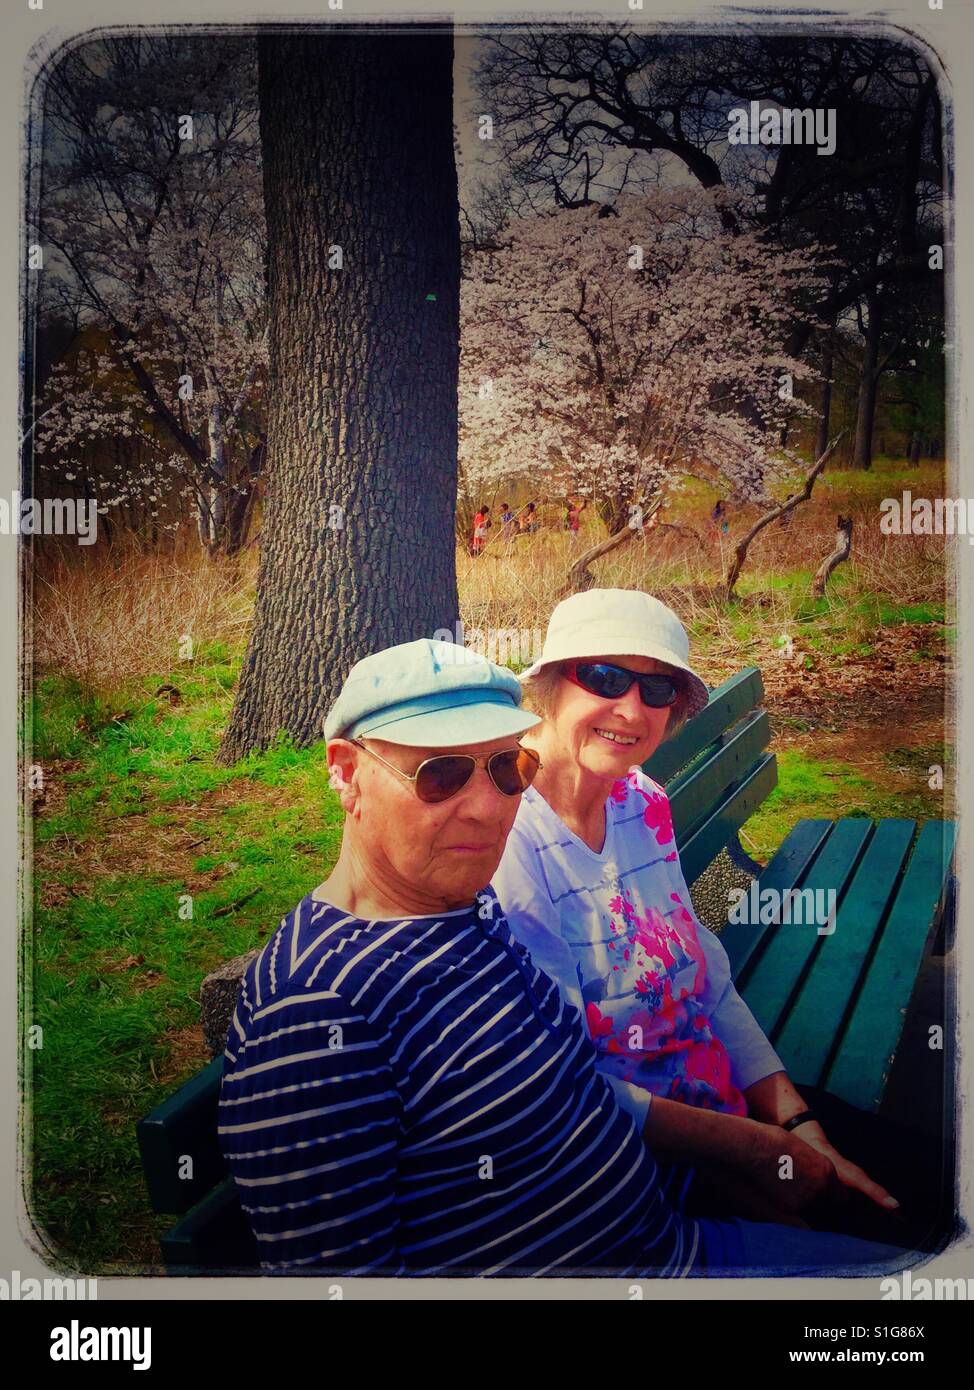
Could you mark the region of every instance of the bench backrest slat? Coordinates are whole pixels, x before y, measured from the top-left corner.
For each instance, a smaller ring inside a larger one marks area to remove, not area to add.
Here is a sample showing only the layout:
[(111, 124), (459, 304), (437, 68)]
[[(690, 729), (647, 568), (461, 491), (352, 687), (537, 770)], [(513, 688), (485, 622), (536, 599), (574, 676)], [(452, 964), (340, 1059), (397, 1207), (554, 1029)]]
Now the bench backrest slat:
[(677, 773), (751, 710), (761, 705), (763, 698), (763, 685), (758, 667), (749, 667), (737, 673), (711, 692), (707, 706), (685, 724), (674, 738), (663, 743), (644, 764), (646, 774), (661, 785), (666, 785)]
[(667, 789), (677, 843), (681, 847), (695, 829), (711, 816), (728, 790), (745, 779), (758, 763), (770, 741), (770, 726), (767, 712), (753, 711), (704, 761), (676, 777)]
[(707, 818), (699, 823), (683, 841), (677, 834), (681, 864), (686, 882), (691, 886), (775, 787), (777, 780), (776, 760), (772, 753), (763, 755), (740, 784), (726, 792)]
[[(203, 1197), (227, 1171), (217, 1136), (217, 1115), (223, 1059), (221, 1054), (137, 1123), (136, 1132), (151, 1203), (156, 1212), (179, 1215), (186, 1212)], [(179, 1176), (190, 1169), (187, 1159), (191, 1160), (191, 1176)]]

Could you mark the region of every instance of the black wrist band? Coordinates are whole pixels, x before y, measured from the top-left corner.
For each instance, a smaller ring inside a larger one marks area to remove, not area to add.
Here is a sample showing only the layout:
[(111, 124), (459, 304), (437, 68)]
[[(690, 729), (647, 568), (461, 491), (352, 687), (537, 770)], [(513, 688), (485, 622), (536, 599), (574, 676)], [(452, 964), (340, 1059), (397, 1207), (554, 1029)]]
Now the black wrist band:
[(806, 1110), (794, 1116), (781, 1126), (784, 1130), (789, 1132), (801, 1124), (810, 1121), (816, 1121), (817, 1118), (812, 1110)]

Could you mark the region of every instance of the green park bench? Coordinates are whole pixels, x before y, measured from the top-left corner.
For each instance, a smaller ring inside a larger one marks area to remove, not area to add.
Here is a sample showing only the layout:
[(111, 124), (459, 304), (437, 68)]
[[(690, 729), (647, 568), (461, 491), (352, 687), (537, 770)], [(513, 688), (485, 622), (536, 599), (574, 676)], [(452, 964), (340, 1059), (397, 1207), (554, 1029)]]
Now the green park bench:
[[(709, 703), (645, 764), (646, 772), (667, 789), (684, 876), (691, 886), (725, 849), (736, 863), (756, 874), (756, 890), (835, 890), (837, 909), (832, 932), (820, 932), (814, 923), (728, 921), (721, 932), (737, 986), (797, 1084), (821, 1086), (865, 1112), (879, 1109), (921, 964), (952, 914), (954, 823), (869, 818), (805, 819), (793, 828), (765, 868), (742, 856), (737, 832), (777, 784), (777, 772), (759, 669), (749, 666), (711, 692)], [(219, 1055), (137, 1124), (137, 1138), (153, 1210), (181, 1218), (160, 1238), (163, 1259), (170, 1275), (255, 1271), (255, 1246), (217, 1142), (217, 1110), (223, 1061)]]

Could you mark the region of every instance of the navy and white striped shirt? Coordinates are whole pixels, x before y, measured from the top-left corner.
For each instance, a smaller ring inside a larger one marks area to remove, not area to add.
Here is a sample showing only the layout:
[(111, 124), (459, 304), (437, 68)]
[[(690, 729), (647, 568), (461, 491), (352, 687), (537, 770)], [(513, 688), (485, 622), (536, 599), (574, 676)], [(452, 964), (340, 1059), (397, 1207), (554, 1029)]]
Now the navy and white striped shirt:
[(385, 1274), (525, 1275), (588, 1273), (680, 1275), (703, 1269), (698, 1225), (675, 1212), (661, 1191), (660, 1171), (600, 1072), (583, 1020), (510, 933), (495, 895), (486, 889), (473, 906), (440, 915), (365, 922), (308, 895), (297, 905), (245, 973), (228, 1037), (219, 1113), (220, 1141), (257, 1239), (260, 1262), (268, 1270)]

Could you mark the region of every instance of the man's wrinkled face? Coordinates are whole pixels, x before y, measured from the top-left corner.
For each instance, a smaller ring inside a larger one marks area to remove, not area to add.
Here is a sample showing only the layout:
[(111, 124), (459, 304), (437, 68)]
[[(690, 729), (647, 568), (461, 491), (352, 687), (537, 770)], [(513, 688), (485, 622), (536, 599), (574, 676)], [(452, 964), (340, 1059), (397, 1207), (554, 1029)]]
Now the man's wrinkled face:
[[(446, 801), (430, 805), (420, 800), (412, 783), (346, 739), (335, 739), (328, 744), (329, 765), (347, 817), (346, 832), (354, 837), (355, 851), (370, 876), (394, 897), (397, 887), (408, 886), (410, 900), (419, 894), (430, 899), (432, 911), (466, 905), (488, 884), (499, 863), (520, 802), (520, 796), (506, 796), (495, 787), (484, 765), (478, 766), (464, 787)], [(446, 754), (470, 754), (478, 758), (519, 746), (519, 737), (509, 735), (492, 741), (447, 748), (415, 748), (369, 737), (362, 740), (366, 747), (406, 774), (414, 774), (424, 760)]]

